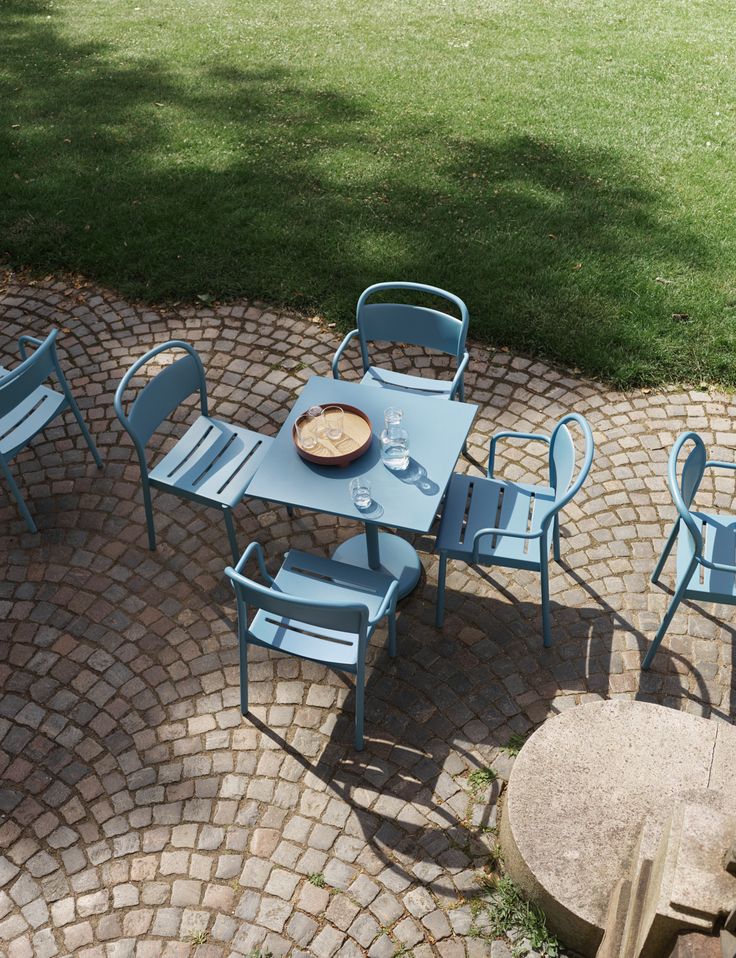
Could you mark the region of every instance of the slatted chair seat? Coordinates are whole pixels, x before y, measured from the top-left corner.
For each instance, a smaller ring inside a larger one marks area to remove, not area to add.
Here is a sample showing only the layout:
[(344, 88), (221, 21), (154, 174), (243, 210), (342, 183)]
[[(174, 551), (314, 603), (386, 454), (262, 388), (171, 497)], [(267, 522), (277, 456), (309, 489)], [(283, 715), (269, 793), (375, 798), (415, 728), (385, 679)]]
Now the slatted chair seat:
[[(435, 547), (450, 558), (472, 561), (474, 550), (474, 537), (478, 531), (489, 526), (513, 532), (536, 534), (541, 531), (543, 521), (555, 504), (555, 492), (551, 487), (514, 483), (462, 474), (454, 474), (449, 485)], [(499, 535), (481, 537), (477, 560), (482, 564), (493, 564), (540, 571), (540, 552), (533, 539), (522, 539)], [(546, 551), (548, 554), (551, 538), (548, 534)]]
[[(40, 386), (34, 390), (14, 408), (0, 417), (0, 455), (10, 458), (18, 451), (28, 445), (31, 439), (42, 430), (54, 419), (70, 406), (62, 393), (44, 386)], [(0, 384), (8, 371), (0, 366)]]
[[(390, 576), (296, 550), (290, 550), (274, 581), (276, 587), (285, 594), (298, 599), (318, 599), (327, 603), (354, 603), (359, 600), (368, 610), (369, 619), (376, 619), (394, 581)], [(355, 673), (359, 655), (359, 635), (349, 630), (318, 627), (298, 618), (275, 615), (267, 611), (259, 610), (249, 628), (250, 640), (256, 644), (324, 664), (336, 669)]]
[[(703, 557), (707, 562), (732, 565), (736, 562), (736, 517), (725, 515), (712, 515), (701, 512), (694, 511), (690, 514), (699, 523), (703, 537)], [(713, 568), (698, 564), (689, 576), (685, 598), (702, 599), (706, 597), (709, 601), (731, 603), (736, 599), (736, 572)], [(681, 524), (678, 535), (676, 568), (678, 581), (685, 577), (692, 562), (694, 551), (692, 538), (685, 525)]]
[(361, 381), (362, 384), (395, 390), (404, 393), (408, 393), (436, 398), (452, 398), (453, 380), (439, 380), (428, 377), (406, 374), (391, 370), (382, 369), (371, 365)]
[[(551, 645), (548, 566), (551, 543), (555, 560), (560, 561), (559, 514), (581, 487), (590, 470), (594, 448), (592, 433), (586, 420), (574, 412), (560, 420), (550, 436), (506, 431), (495, 434), (490, 440), (487, 478), (453, 473), (445, 500), (436, 546), (439, 558), (436, 623), (440, 628), (444, 620), (444, 600), (447, 560), (455, 559), (474, 564), (495, 565), (537, 571), (540, 575), (544, 646)], [(494, 476), (496, 445), (502, 438), (541, 441), (549, 445), (549, 483), (537, 485), (500, 480)], [(568, 426), (575, 422), (582, 433), (584, 444), (582, 461), (576, 473), (576, 450)]]
[(150, 484), (161, 489), (176, 492), (206, 505), (217, 503), (232, 509), (242, 500), (248, 485), (274, 439), (212, 417), (200, 416), (170, 450), (150, 471)]
[[(101, 459), (60, 366), (56, 350), (57, 330), (53, 330), (43, 341), (28, 335), (21, 336), (18, 343), (21, 363), (13, 369), (0, 368), (0, 468), (29, 530), (35, 534), (37, 528), (9, 468), (10, 460), (50, 423), (67, 410), (72, 412), (98, 468), (102, 466)], [(60, 391), (43, 384), (52, 377), (59, 384)], [(27, 346), (33, 347), (33, 351), (29, 356)]]
[[(251, 543), (234, 568), (228, 567), (225, 571), (234, 588), (237, 604), (240, 665), (241, 711), (244, 716), (248, 714), (248, 646), (255, 645), (320, 663), (335, 670), (356, 675), (355, 748), (363, 749), (365, 677), (365, 660), (368, 643), (377, 626), (386, 617), (388, 621), (389, 655), (396, 655), (396, 604), (399, 582), (387, 575), (296, 550), (289, 551), (275, 579), (266, 570), (262, 549), (258, 543)], [(251, 556), (257, 560), (263, 584), (246, 577), (243, 572)], [(255, 609), (256, 613), (249, 625), (249, 609)]]
[[(156, 539), (150, 487), (172, 492), (183, 498), (221, 509), (234, 562), (239, 554), (232, 513), (235, 506), (241, 501), (267, 450), (273, 440), (250, 430), (209, 416), (204, 369), (197, 353), (191, 345), (181, 340), (172, 340), (150, 350), (127, 371), (116, 390), (114, 406), (117, 417), (132, 439), (139, 462), (150, 550), (156, 550)], [(199, 393), (200, 415), (175, 444), (153, 468), (149, 470), (146, 447), (153, 434), (192, 393)], [(139, 392), (126, 411), (125, 398), (131, 380), (150, 362), (163, 352), (184, 352), (182, 357), (159, 370)]]
[[(690, 599), (736, 605), (736, 516), (705, 513), (691, 508), (706, 469), (714, 469), (736, 471), (736, 464), (708, 460), (703, 440), (696, 433), (690, 432), (679, 436), (671, 451), (668, 464), (667, 481), (678, 515), (651, 577), (653, 583), (657, 583), (672, 548), (677, 543), (676, 578), (675, 590), (662, 621), (642, 664), (643, 669), (648, 669), (682, 599)], [(678, 479), (679, 455), (686, 446), (692, 447), (684, 460)]]
[[(406, 282), (389, 282), (375, 284), (367, 288), (359, 298), (356, 310), (356, 328), (347, 335), (336, 351), (332, 364), (333, 377), (339, 378), (339, 362), (346, 348), (353, 338), (358, 337), (364, 374), (363, 383), (399, 391), (450, 399), (464, 399), (464, 371), (469, 360), (466, 342), (469, 320), (468, 308), (458, 296), (444, 290), (423, 284)], [(451, 379), (441, 380), (383, 369), (370, 363), (370, 345), (375, 342), (401, 343), (436, 350), (454, 357), (455, 365)], [(390, 290), (415, 292), (446, 300), (459, 311), (459, 318), (437, 309), (403, 303), (368, 302), (375, 294)]]

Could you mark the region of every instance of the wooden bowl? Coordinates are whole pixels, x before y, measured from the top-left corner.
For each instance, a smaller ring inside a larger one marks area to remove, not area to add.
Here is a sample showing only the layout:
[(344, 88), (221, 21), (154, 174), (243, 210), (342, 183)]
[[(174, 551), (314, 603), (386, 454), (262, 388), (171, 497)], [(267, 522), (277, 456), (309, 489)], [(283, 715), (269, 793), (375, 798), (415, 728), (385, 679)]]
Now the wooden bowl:
[[(367, 415), (356, 407), (342, 403), (327, 403), (319, 405), (321, 409), (331, 406), (339, 406), (343, 411), (343, 435), (337, 440), (333, 441), (324, 436), (318, 436), (318, 445), (309, 450), (303, 449), (299, 442), (295, 423), (292, 429), (292, 438), (298, 454), (305, 460), (319, 465), (343, 467), (361, 456), (369, 449), (372, 439), (372, 424)], [(314, 429), (316, 435), (317, 417), (315, 417)], [(307, 415), (305, 411), (299, 418)]]

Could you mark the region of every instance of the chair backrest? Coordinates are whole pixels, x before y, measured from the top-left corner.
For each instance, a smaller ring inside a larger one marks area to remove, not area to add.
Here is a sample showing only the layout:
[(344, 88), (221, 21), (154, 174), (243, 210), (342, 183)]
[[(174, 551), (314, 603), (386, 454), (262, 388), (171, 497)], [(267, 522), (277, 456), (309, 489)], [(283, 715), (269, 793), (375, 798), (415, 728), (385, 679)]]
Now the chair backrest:
[(0, 417), (9, 413), (50, 377), (55, 373), (65, 387), (66, 386), (58, 362), (56, 347), (57, 330), (54, 329), (29, 357), (0, 378)]
[[(550, 483), (555, 492), (554, 511), (558, 511), (575, 496), (589, 473), (594, 452), (594, 444), (592, 431), (586, 419), (581, 414), (571, 413), (562, 418), (555, 427), (550, 440), (549, 457)], [(577, 424), (583, 436), (583, 450), (582, 461), (576, 474), (577, 458), (574, 441), (567, 425), (573, 423)]]
[[(376, 340), (405, 343), (422, 347), (435, 349), (455, 356), (458, 362), (462, 359), (465, 348), (469, 319), (467, 307), (460, 298), (447, 291), (423, 284), (406, 282), (387, 282), (371, 285), (360, 295), (356, 311), (356, 319), (364, 369), (370, 366), (368, 344)], [(367, 303), (368, 299), (375, 293), (386, 290), (410, 290), (444, 299), (453, 304), (460, 312), (460, 318), (438, 310), (416, 305), (397, 303)]]
[(358, 603), (331, 603), (298, 597), (282, 592), (275, 585), (270, 587), (262, 585), (227, 567), (225, 571), (233, 585), (238, 603), (238, 614), (242, 617), (242, 624), (246, 628), (248, 607), (259, 609), (281, 618), (294, 619), (317, 628), (337, 630), (357, 634), (364, 643), (367, 634), (369, 613), (366, 606)]
[[(208, 415), (205, 374), (202, 363), (195, 349), (185, 341), (173, 340), (156, 347), (137, 360), (124, 376), (115, 393), (114, 406), (117, 416), (134, 441), (140, 456), (143, 448), (159, 425), (188, 397), (199, 390), (202, 415)], [(153, 377), (138, 394), (126, 414), (123, 404), (125, 392), (131, 380), (144, 366), (161, 353), (169, 350), (182, 350), (185, 355), (164, 368)]]
[[(700, 436), (693, 432), (687, 432), (680, 435), (672, 448), (669, 459), (667, 481), (675, 505), (690, 534), (696, 556), (702, 558), (703, 542), (700, 524), (692, 514), (690, 508), (702, 480), (707, 460), (705, 445)], [(692, 448), (684, 460), (678, 480), (678, 462), (683, 446), (692, 442)]]

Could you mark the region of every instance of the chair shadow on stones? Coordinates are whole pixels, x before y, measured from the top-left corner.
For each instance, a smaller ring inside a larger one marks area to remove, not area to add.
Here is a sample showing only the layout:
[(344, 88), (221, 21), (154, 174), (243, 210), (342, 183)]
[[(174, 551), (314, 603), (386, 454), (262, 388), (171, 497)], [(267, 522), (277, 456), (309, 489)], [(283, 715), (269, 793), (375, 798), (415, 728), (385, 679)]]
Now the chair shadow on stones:
[[(732, 694), (730, 706), (726, 712), (716, 704), (712, 703), (707, 681), (694, 663), (679, 652), (668, 646), (659, 648), (656, 669), (639, 673), (639, 683), (635, 696), (637, 700), (657, 703), (680, 709), (684, 702), (690, 702), (702, 707), (706, 716), (711, 714), (733, 722), (736, 715), (736, 685), (732, 684)], [(570, 567), (564, 566), (567, 575), (596, 602), (610, 616), (615, 628), (635, 637), (642, 660), (651, 644), (654, 632), (647, 636), (619, 611), (615, 609), (595, 590)], [(733, 670), (736, 676), (736, 630), (728, 626), (719, 618), (701, 605), (686, 600), (681, 604), (726, 630), (730, 635), (734, 658)], [(688, 690), (681, 676), (692, 675), (697, 687), (697, 694)], [(649, 585), (653, 593), (672, 594), (672, 589), (660, 583), (657, 587)], [(667, 682), (673, 676), (677, 677), (677, 686)]]
[[(446, 633), (439, 633), (433, 626), (434, 605), (422, 596), (411, 599), (399, 608), (398, 656), (391, 661), (384, 647), (385, 630), (378, 631), (370, 653), (366, 695), (366, 749), (360, 754), (351, 748), (351, 727), (354, 702), (352, 683), (346, 682), (347, 693), (319, 729), (328, 740), (312, 760), (280, 730), (270, 729), (262, 711), (245, 719), (319, 782), (313, 785), (345, 803), (358, 821), (366, 848), (359, 858), (370, 874), (387, 868), (398, 890), (419, 879), (440, 899), (449, 901), (484, 893), (474, 878), (493, 856), (496, 838), (492, 831), (498, 787), (475, 797), (466, 777), (475, 770), (490, 767), (513, 733), (524, 736), (555, 710), (554, 699), (565, 691), (585, 692), (591, 661), (602, 670), (609, 659), (612, 632), (601, 625), (600, 610), (595, 607), (568, 610), (552, 605), (558, 633), (552, 649), (543, 650), (539, 604), (517, 599), (512, 607), (494, 597), (474, 596), (464, 635), (448, 621)], [(485, 636), (471, 625), (476, 622), (499, 624)], [(533, 720), (516, 700), (527, 696)], [(581, 654), (581, 642), (586, 644), (587, 654)]]

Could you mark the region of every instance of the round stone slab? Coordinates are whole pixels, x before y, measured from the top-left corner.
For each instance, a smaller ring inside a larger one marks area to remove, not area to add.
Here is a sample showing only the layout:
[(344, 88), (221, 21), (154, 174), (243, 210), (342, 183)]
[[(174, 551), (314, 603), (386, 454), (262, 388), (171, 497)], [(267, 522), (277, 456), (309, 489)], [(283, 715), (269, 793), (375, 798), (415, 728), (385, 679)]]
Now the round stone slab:
[(528, 896), (544, 909), (550, 926), (567, 945), (587, 955), (594, 955), (601, 940), (608, 906), (616, 881), (628, 874), (632, 856), (644, 823), (650, 826), (667, 821), (677, 800), (694, 791), (719, 791), (719, 806), (736, 811), (736, 792), (733, 788), (733, 770), (736, 765), (736, 728), (723, 722), (704, 719), (649, 703), (613, 701), (575, 707), (546, 722), (530, 738), (516, 760), (509, 780), (500, 834), (507, 870)]

